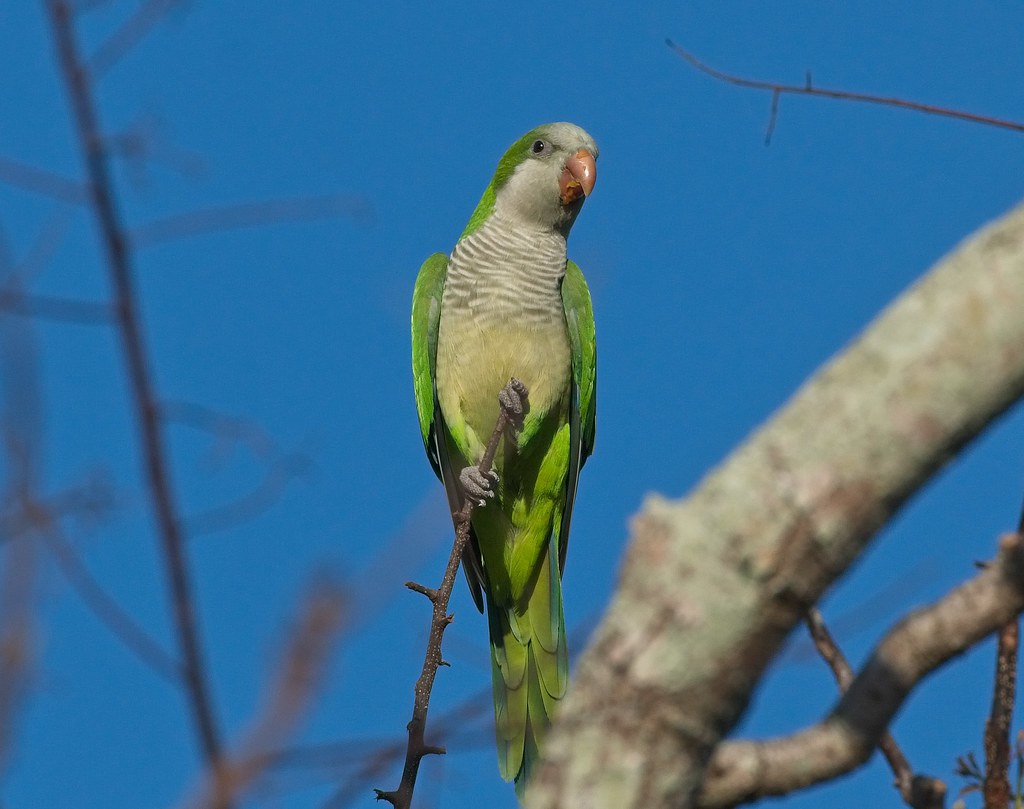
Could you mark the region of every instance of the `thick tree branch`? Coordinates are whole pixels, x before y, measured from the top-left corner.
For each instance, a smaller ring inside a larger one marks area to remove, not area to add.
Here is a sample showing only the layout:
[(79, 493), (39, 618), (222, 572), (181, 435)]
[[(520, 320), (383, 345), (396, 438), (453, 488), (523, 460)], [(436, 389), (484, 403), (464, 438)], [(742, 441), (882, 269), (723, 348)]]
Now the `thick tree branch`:
[(65, 0), (48, 0), (48, 8), (61, 71), (71, 105), (81, 149), (88, 173), (92, 207), (104, 246), (107, 264), (113, 287), (118, 326), (132, 389), (149, 492), (164, 554), (187, 691), (201, 749), (211, 773), (220, 772), (221, 744), (211, 702), (195, 614), (191, 582), (184, 550), (180, 521), (173, 495), (157, 406), (136, 298), (130, 250), (117, 209), (104, 143), (92, 97), (92, 88), (75, 39), (71, 10)]
[[(651, 496), (635, 520), (619, 586), (608, 611), (578, 665), (576, 677), (546, 744), (544, 759), (527, 796), (528, 807), (691, 807), (710, 755), (741, 714), (752, 689), (788, 633), (908, 497), (961, 448), (1024, 393), (1024, 205), (966, 241), (878, 317), (858, 340), (805, 384), (789, 403), (680, 503)], [(843, 723), (835, 718), (819, 732), (832, 744), (843, 735)]]
[(990, 566), (931, 606), (912, 613), (888, 633), (831, 714), (819, 724), (786, 737), (759, 742), (724, 742), (716, 751), (709, 766), (698, 805), (704, 809), (727, 807), (772, 795), (782, 795), (843, 774), (865, 762), (912, 688), (926, 675), (992, 633), (1024, 609), (1024, 547), (1018, 534), (1003, 536), (997, 558)]

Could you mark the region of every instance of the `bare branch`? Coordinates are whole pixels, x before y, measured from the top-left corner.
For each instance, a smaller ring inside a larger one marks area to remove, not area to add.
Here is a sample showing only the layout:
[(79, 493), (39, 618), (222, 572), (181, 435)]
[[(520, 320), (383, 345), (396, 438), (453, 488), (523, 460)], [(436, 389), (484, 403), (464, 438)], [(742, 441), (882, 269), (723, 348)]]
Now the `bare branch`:
[(40, 533), (46, 545), (53, 555), (62, 574), (86, 606), (124, 647), (158, 675), (175, 686), (181, 687), (185, 684), (183, 668), (174, 658), (119, 605), (91, 574), (74, 549), (61, 533), (58, 525), (48, 517), (43, 518)]
[(1000, 629), (997, 647), (997, 655), (992, 704), (989, 716), (985, 726), (984, 743), (986, 763), (982, 790), (986, 807), (1003, 807), (1010, 804), (1011, 792), (1008, 776), (1010, 761), (1010, 728), (1015, 700), (1017, 659), (1019, 636), (1019, 617), (1015, 616)]
[(716, 79), (736, 86), (770, 92), (772, 97), (772, 107), (766, 141), (770, 140), (776, 122), (779, 96), (785, 94), (814, 96), (902, 108), (933, 115), (937, 115), (1024, 133), (1024, 123), (933, 105), (897, 98), (847, 91), (814, 87), (809, 72), (804, 85), (795, 85), (745, 78), (713, 68), (668, 38), (665, 43), (678, 55), (696, 69)]
[[(895, 785), (904, 801), (914, 809), (942, 809), (947, 789), (945, 784), (940, 780), (924, 776), (915, 776), (907, 759), (888, 730), (877, 743), (895, 775)], [(808, 613), (807, 620), (808, 628), (817, 649), (834, 674), (841, 693), (846, 693), (855, 678), (848, 662), (826, 626), (819, 610), (813, 607)]]
[(32, 600), (36, 575), (35, 537), (29, 533), (7, 544), (0, 579), (0, 769), (6, 760), (11, 744), (11, 737), (16, 725), (15, 718), (26, 688), (32, 659)]
[(772, 795), (782, 795), (838, 776), (863, 764), (912, 689), (924, 676), (986, 637), (1024, 609), (1024, 548), (1018, 534), (1002, 536), (998, 555), (990, 566), (931, 606), (912, 613), (888, 633), (830, 715), (820, 723), (790, 736), (758, 742), (739, 741), (720, 744), (709, 765), (698, 804), (703, 809), (727, 807)]
[(81, 204), (87, 202), (89, 197), (89, 190), (83, 183), (60, 175), (50, 171), (30, 166), (8, 158), (0, 157), (0, 182), (65, 202)]
[(95, 81), (116, 64), (142, 40), (163, 18), (172, 7), (179, 4), (181, 0), (144, 0), (130, 16), (96, 51), (88, 60), (86, 67), (91, 80)]
[(373, 217), (373, 208), (365, 198), (351, 195), (326, 195), (328, 196), (250, 202), (202, 211), (189, 212), (153, 221), (134, 228), (130, 234), (132, 245), (138, 249), (169, 241), (176, 240), (213, 232), (275, 224), (341, 217), (351, 217), (360, 221), (370, 221)]
[[(408, 740), (405, 765), (398, 789), (389, 791), (375, 790), (377, 800), (386, 800), (397, 809), (410, 809), (420, 762), (425, 755), (446, 753), (444, 748), (427, 745), (424, 740), (429, 702), (434, 679), (439, 666), (445, 664), (440, 650), (444, 631), (453, 618), (446, 610), (465, 547), (469, 539), (471, 515), (475, 505), (472, 499), (467, 497), (461, 510), (455, 516), (456, 532), (453, 546), (440, 587), (436, 592), (410, 582), (406, 586), (427, 596), (433, 604), (431, 627), (424, 661), (420, 676), (416, 683), (413, 715), (408, 727)], [(506, 433), (520, 427), (499, 396), (499, 415), (478, 468), (486, 476), (490, 473), (500, 440)], [(518, 380), (512, 379), (509, 384), (526, 404), (527, 390)]]
[(107, 303), (24, 293), (14, 288), (0, 289), (0, 312), (31, 318), (83, 325), (109, 325), (113, 318), (112, 307)]
[(262, 427), (251, 420), (226, 414), (196, 403), (181, 401), (166, 401), (159, 406), (163, 421), (182, 424), (207, 433), (215, 440), (214, 452), (219, 455), (242, 444), (267, 467), (263, 480), (252, 490), (231, 502), (214, 507), (185, 519), (188, 533), (192, 537), (229, 529), (252, 520), (275, 504), (289, 483), (307, 472), (312, 464), (310, 459), (304, 452), (284, 450)]
[(166, 571), (172, 595), (172, 604), (190, 704), (201, 748), (211, 772), (219, 773), (221, 748), (203, 662), (190, 579), (180, 523), (171, 487), (157, 407), (136, 299), (130, 251), (116, 207), (113, 184), (109, 173), (108, 158), (98, 122), (87, 71), (80, 58), (73, 29), (72, 12), (65, 0), (48, 0), (48, 8), (61, 71), (74, 115), (75, 126), (90, 181), (92, 207), (106, 253), (108, 271), (113, 285), (119, 332), (131, 385), (150, 497), (164, 553)]
[(235, 752), (225, 758), (221, 775), (211, 775), (188, 806), (199, 809), (212, 805), (221, 806), (241, 798), (246, 789), (255, 781), (271, 761), (269, 752), (285, 743), (307, 710), (311, 700), (319, 690), (330, 656), (344, 623), (346, 601), (341, 590), (332, 585), (321, 583), (312, 588), (293, 631), (289, 635), (284, 653), (265, 695), (263, 707), (254, 719)]

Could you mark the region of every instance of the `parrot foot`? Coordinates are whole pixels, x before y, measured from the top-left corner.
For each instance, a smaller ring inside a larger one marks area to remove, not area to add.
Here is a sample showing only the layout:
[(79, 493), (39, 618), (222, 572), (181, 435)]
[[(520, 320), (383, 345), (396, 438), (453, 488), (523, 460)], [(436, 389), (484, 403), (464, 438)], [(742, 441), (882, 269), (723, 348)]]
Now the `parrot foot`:
[(528, 389), (521, 381), (513, 377), (503, 389), (498, 394), (499, 404), (503, 412), (511, 423), (518, 429), (522, 427), (523, 419), (529, 409), (528, 398)]
[(492, 499), (495, 495), (494, 488), (498, 481), (498, 476), (493, 470), (484, 475), (477, 466), (468, 466), (461, 471), (459, 478), (461, 484), (468, 497), (479, 506), (485, 506), (488, 499)]

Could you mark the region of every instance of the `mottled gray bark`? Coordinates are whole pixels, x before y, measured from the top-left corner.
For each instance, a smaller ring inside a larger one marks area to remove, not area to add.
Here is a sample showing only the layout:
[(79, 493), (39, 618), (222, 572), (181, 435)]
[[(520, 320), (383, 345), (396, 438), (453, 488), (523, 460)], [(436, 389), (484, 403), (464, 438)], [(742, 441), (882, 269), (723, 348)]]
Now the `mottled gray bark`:
[(784, 408), (680, 502), (652, 495), (634, 520), (618, 591), (577, 668), (575, 681), (546, 746), (544, 762), (534, 781), (526, 804), (533, 809), (693, 807), (710, 755), (741, 714), (755, 684), (790, 629), (854, 559), (899, 506), (943, 464), (1024, 393), (1024, 205), (967, 240), (879, 316), (856, 341), (809, 380)]

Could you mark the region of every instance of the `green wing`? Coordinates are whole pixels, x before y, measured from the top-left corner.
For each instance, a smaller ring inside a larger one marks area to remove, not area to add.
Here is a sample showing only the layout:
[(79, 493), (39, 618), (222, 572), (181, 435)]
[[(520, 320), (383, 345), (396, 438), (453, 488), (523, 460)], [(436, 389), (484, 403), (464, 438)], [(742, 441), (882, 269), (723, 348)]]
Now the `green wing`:
[[(446, 431), (436, 394), (436, 356), (441, 304), (448, 264), (448, 257), (440, 252), (428, 257), (420, 269), (414, 288), (412, 314), (412, 358), (415, 396), (422, 440), (429, 461), (435, 473), (444, 485), (452, 514), (461, 509), (461, 493), (457, 479), (458, 470), (453, 469), (448, 454), (445, 436)], [(478, 542), (473, 531), (463, 554), (463, 567), (476, 607), (483, 612), (482, 583), (484, 579)]]
[(561, 293), (571, 353), (572, 367), (572, 393), (570, 407), (570, 453), (565, 506), (559, 529), (559, 573), (564, 571), (571, 517), (580, 471), (593, 450), (595, 435), (596, 413), (596, 334), (590, 293), (581, 270), (573, 261), (567, 261), (566, 272), (562, 282)]
[(436, 413), (435, 380), (436, 352), (441, 303), (449, 258), (441, 253), (435, 253), (426, 259), (419, 272), (414, 288), (412, 314), (412, 358), (415, 396), (422, 438), (427, 455), (435, 474), (443, 481), (439, 448)]

